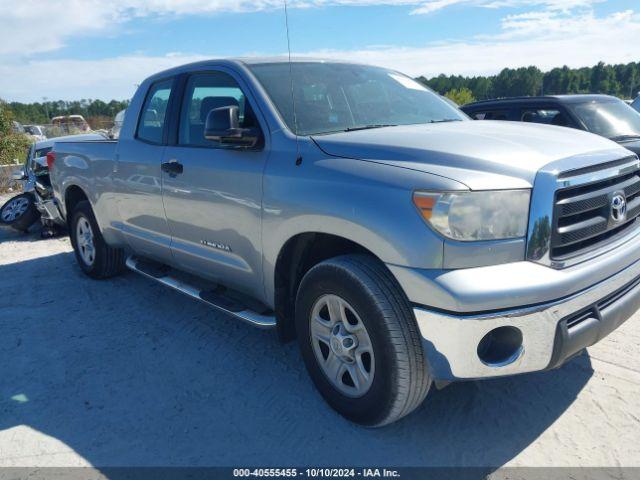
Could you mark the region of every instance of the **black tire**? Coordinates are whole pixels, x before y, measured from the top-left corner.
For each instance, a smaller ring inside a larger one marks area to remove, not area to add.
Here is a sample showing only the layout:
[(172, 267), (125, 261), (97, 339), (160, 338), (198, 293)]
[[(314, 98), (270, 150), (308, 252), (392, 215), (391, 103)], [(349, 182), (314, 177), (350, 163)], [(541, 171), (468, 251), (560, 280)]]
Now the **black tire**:
[[(81, 201), (74, 208), (71, 218), (69, 235), (73, 246), (77, 262), (85, 274), (94, 279), (103, 279), (112, 277), (122, 272), (125, 266), (125, 253), (123, 249), (110, 247), (104, 240), (96, 220), (89, 201)], [(84, 220), (89, 224), (93, 238), (93, 245), (94, 255), (92, 263), (84, 260), (78, 243), (77, 232), (78, 223)]]
[(40, 215), (35, 205), (34, 196), (30, 193), (24, 193), (11, 198), (0, 209), (0, 219), (4, 219), (5, 217), (4, 213), (11, 203), (22, 198), (26, 199), (28, 203), (27, 209), (21, 215), (10, 221), (6, 221), (2, 220), (3, 223), (19, 231), (26, 233), (28, 232), (30, 227), (39, 219)]
[[(422, 403), (428, 392), (432, 381), (422, 346), (419, 330), (407, 297), (393, 276), (383, 264), (370, 256), (357, 254), (337, 257), (320, 263), (309, 270), (302, 280), (296, 297), (296, 329), (303, 358), (312, 380), (324, 398), (337, 412), (352, 421), (366, 426), (379, 427), (393, 422), (410, 413)], [(369, 335), (374, 353), (375, 371), (371, 385), (363, 396), (353, 398), (342, 393), (331, 383), (321, 368), (314, 352), (311, 337), (310, 318), (314, 306), (324, 295), (336, 295), (347, 301), (363, 322)]]

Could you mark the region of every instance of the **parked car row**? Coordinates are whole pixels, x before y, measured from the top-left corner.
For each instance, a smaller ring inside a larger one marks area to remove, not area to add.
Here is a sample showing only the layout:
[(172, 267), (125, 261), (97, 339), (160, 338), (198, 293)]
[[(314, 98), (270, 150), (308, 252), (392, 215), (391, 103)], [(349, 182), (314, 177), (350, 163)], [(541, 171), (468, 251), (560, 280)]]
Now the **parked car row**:
[(24, 125), (25, 134), (26, 133), (32, 137), (36, 141), (42, 141), (47, 139), (47, 136), (45, 132), (45, 128), (43, 126), (35, 125)]
[(55, 136), (77, 134), (86, 133), (91, 131), (91, 127), (82, 115), (55, 116), (48, 125), (23, 125), (16, 121), (12, 121), (12, 129), (13, 133), (25, 134), (29, 136), (35, 141), (41, 141), (46, 139), (51, 136)]

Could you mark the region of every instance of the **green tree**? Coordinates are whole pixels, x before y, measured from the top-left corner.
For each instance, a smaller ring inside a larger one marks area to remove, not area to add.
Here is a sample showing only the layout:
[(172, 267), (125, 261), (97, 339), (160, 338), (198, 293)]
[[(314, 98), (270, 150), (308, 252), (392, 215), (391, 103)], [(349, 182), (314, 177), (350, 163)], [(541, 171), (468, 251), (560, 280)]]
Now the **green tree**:
[(475, 98), (482, 99), (521, 96), (591, 93), (600, 93), (614, 95), (624, 98), (634, 98), (640, 89), (640, 63), (634, 62), (624, 65), (607, 65), (602, 62), (596, 66), (574, 69), (564, 66), (544, 73), (534, 66), (514, 69), (504, 68), (499, 74), (490, 76), (465, 77), (457, 75), (449, 76), (442, 74), (432, 78), (418, 77), (417, 80), (443, 95), (452, 90), (469, 89)]
[(476, 99), (470, 89), (465, 87), (458, 89), (453, 89), (447, 92), (445, 96), (457, 104), (461, 106), (470, 103), (474, 102)]
[(12, 128), (12, 123), (13, 117), (12, 113), (8, 108), (5, 102), (0, 99), (0, 165), (7, 165), (16, 163), (16, 160), (23, 160), (26, 154), (27, 149), (31, 142), (30, 138), (26, 135), (13, 133)]
[(86, 118), (95, 117), (107, 117), (112, 118), (120, 111), (126, 108), (129, 102), (113, 100), (107, 103), (101, 100), (82, 99), (75, 101), (50, 101), (42, 103), (34, 103), (28, 104), (17, 102), (10, 102), (9, 107), (13, 112), (16, 120), (24, 124), (46, 124), (50, 123), (51, 119), (56, 116), (78, 114)]
[(601, 62), (593, 68), (591, 74), (591, 91), (594, 92), (616, 95), (621, 94), (621, 86), (617, 79), (616, 70), (611, 66)]

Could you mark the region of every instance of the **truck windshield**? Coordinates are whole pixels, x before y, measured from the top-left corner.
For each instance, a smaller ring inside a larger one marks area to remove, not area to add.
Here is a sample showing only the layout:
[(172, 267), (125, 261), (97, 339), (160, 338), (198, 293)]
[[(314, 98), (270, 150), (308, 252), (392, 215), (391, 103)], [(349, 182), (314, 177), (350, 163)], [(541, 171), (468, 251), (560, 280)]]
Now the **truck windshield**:
[(574, 113), (585, 125), (588, 131), (615, 140), (620, 140), (640, 138), (640, 114), (621, 100), (614, 100), (610, 101), (602, 101), (579, 103), (570, 106)]
[[(467, 120), (466, 115), (418, 82), (398, 72), (377, 67), (329, 62), (295, 62), (291, 64), (285, 62), (249, 65), (251, 70), (268, 94), (289, 128), (300, 136), (390, 126)], [(292, 81), (288, 81), (291, 67)]]

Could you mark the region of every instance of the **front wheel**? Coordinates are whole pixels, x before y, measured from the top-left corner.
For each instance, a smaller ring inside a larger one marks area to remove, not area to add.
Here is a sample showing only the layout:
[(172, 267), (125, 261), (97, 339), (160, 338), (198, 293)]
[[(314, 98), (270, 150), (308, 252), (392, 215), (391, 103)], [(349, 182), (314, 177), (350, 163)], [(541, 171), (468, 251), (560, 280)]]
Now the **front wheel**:
[(125, 261), (124, 251), (118, 248), (114, 248), (107, 245), (101, 233), (90, 205), (88, 201), (81, 201), (76, 206), (73, 212), (70, 225), (70, 237), (77, 261), (83, 271), (89, 276), (96, 279), (108, 278), (118, 274), (124, 269)]
[(382, 426), (393, 422), (410, 413), (422, 403), (432, 382), (426, 362), (417, 325), (407, 298), (395, 279), (382, 263), (367, 255), (346, 255), (322, 262), (311, 269), (304, 277), (299, 288), (296, 301), (296, 328), (303, 359), (314, 383), (327, 402), (342, 415), (357, 423), (369, 426)]

